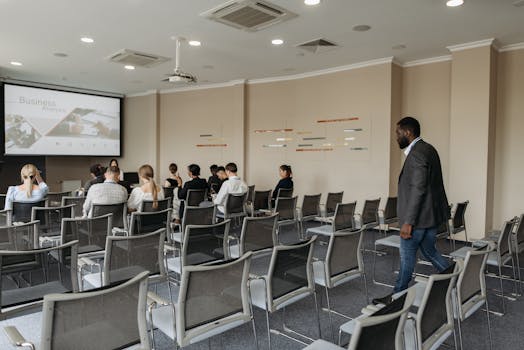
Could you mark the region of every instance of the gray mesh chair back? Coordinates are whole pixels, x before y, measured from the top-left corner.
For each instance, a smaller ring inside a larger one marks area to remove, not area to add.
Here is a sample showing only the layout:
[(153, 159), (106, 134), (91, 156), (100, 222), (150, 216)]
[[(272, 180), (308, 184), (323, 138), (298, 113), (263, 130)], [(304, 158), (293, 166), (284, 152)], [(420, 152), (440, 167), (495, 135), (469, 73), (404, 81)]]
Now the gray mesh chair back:
[(78, 241), (78, 254), (81, 255), (97, 252), (101, 252), (105, 249), (105, 245), (107, 236), (111, 235), (112, 221), (112, 214), (107, 214), (102, 216), (90, 218), (75, 218), (63, 219), (61, 234), (61, 239), (62, 243), (70, 242), (75, 240)]
[(164, 244), (166, 236), (166, 229), (161, 229), (154, 232), (142, 235), (130, 236), (108, 236), (106, 242), (105, 254), (103, 272), (103, 285), (108, 285), (129, 279), (144, 271), (149, 271), (149, 275), (165, 279), (166, 273), (164, 263)]
[(501, 233), (498, 239), (497, 249), (498, 253), (499, 256), (502, 257), (509, 253), (510, 249), (510, 244), (509, 240), (510, 240), (514, 225), (516, 224), (516, 219), (515, 219), (504, 222), (501, 232)]
[(263, 191), (256, 191), (255, 189), (254, 193), (253, 202), (253, 209), (254, 211), (263, 210), (269, 210), (271, 206), (270, 204), (270, 200), (271, 190)]
[(40, 229), (40, 235), (51, 236), (55, 236), (60, 235), (62, 219), (67, 218), (73, 218), (73, 205), (67, 205), (69, 206), (49, 207), (32, 207), (31, 221), (36, 221), (37, 219), (40, 223), (39, 231)]
[(0, 226), (10, 226), (12, 223), (12, 210), (8, 209), (4, 210), (0, 210)]
[(367, 350), (371, 349), (376, 350), (399, 350), (404, 349), (403, 344), (403, 335), (404, 327), (410, 307), (413, 303), (416, 294), (414, 289), (409, 289), (407, 292), (370, 316), (362, 319), (358, 318), (355, 321), (355, 326), (348, 349), (351, 350)]
[(277, 309), (279, 305), (300, 295), (314, 293), (315, 287), (313, 276), (312, 260), (313, 246), (316, 236), (315, 236), (308, 241), (286, 246), (280, 245), (273, 248), (268, 274), (268, 294), (267, 294), (269, 310), (267, 311), (273, 312)]
[(62, 205), (62, 198), (71, 196), (71, 191), (65, 191), (63, 192), (50, 192), (47, 194), (48, 206), (53, 207)]
[(342, 203), (343, 196), (344, 192), (343, 191), (341, 192), (333, 193), (329, 192), (327, 195), (325, 206), (325, 210), (326, 216), (333, 216), (335, 212), (337, 204)]
[(249, 186), (248, 187), (248, 192), (247, 201), (248, 203), (252, 203), (253, 201), (255, 189), (255, 185), (251, 185)]
[(189, 225), (211, 225), (215, 223), (216, 206), (205, 207), (191, 206), (186, 206), (184, 209), (184, 213), (182, 221), (182, 232), (185, 232), (185, 227)]
[(469, 200), (464, 202), (457, 203), (457, 205), (454, 214), (452, 218), (452, 226), (454, 230), (455, 231), (460, 229), (464, 229), (465, 225), (465, 214)]
[(240, 239), (240, 255), (241, 255), (249, 251), (257, 252), (273, 248), (277, 243), (276, 231), (278, 215), (275, 214), (270, 216), (256, 217), (246, 217), (243, 222)]
[(190, 266), (185, 267), (182, 275), (178, 303), (179, 308), (177, 312), (179, 316), (176, 322), (178, 344), (183, 347), (197, 341), (205, 339), (213, 335), (224, 331), (219, 329), (229, 329), (251, 321), (252, 315), (247, 287), (251, 257), (251, 253), (247, 253), (238, 259), (224, 262), (216, 262), (210, 265)]
[(34, 207), (46, 207), (46, 201), (44, 200), (34, 202), (23, 202), (13, 201), (12, 206), (12, 222), (27, 222), (31, 221), (32, 209)]
[(182, 247), (182, 266), (203, 264), (221, 260), (227, 260), (229, 255), (228, 248), (227, 239), (229, 232), (230, 224), (230, 220), (228, 219), (219, 223), (211, 225), (188, 225), (185, 227), (184, 240)]
[(371, 228), (378, 225), (378, 213), (380, 202), (380, 198), (372, 200), (365, 200), (363, 209), (361, 217), (361, 225), (367, 228)]
[(131, 217), (129, 231), (129, 235), (137, 235), (146, 233), (150, 233), (160, 229), (166, 229), (166, 232), (169, 232), (170, 228), (171, 218), (171, 209), (166, 209), (161, 211), (147, 212), (135, 212), (131, 213)]
[(334, 232), (342, 230), (353, 229), (354, 227), (354, 217), (356, 205), (356, 201), (348, 203), (341, 203), (337, 204), (335, 211), (333, 222), (333, 230)]
[(296, 212), (297, 196), (293, 197), (277, 197), (274, 210), (275, 213), (278, 213), (278, 222), (296, 220)]
[(308, 218), (314, 218), (320, 216), (320, 204), (321, 194), (317, 194), (315, 195), (304, 195), (301, 210), (301, 219)]
[(92, 209), (92, 217), (101, 216), (108, 214), (113, 214), (112, 223), (113, 227), (115, 227), (127, 229), (127, 202), (112, 204), (93, 204)]
[(39, 240), (38, 221), (12, 226), (0, 226), (0, 250), (9, 250), (18, 251), (35, 249), (39, 248)]
[(246, 203), (248, 192), (240, 194), (235, 194), (229, 193), (226, 198), (226, 201), (224, 205), (224, 217), (227, 218), (243, 216), (246, 216)]
[(6, 198), (6, 194), (0, 194), (0, 208), (4, 208), (5, 206)]
[(166, 198), (161, 200), (157, 200), (157, 206), (155, 209), (154, 205), (154, 201), (150, 200), (144, 200), (140, 203), (140, 207), (139, 211), (143, 212), (147, 212), (162, 211), (171, 208), (171, 198)]
[(77, 267), (77, 240), (62, 245), (50, 248), (27, 250), (0, 250), (0, 294), (1, 314), (10, 315), (35, 306), (40, 303), (45, 295), (51, 293), (78, 292)]
[(164, 198), (173, 198), (174, 196), (174, 188), (172, 187), (162, 187), (164, 192)]
[[(515, 239), (518, 247), (519, 247), (522, 245), (523, 242), (524, 244), (524, 214), (521, 214), (518, 220), (518, 225), (515, 231)], [(519, 249), (520, 252), (520, 247)]]
[(84, 197), (63, 196), (62, 199), (61, 206), (74, 205), (73, 209), (73, 213), (74, 217), (82, 217), (83, 215), (83, 206), (86, 198)]
[(326, 277), (327, 287), (332, 288), (342, 282), (348, 277), (355, 274), (364, 272), (364, 265), (361, 247), (363, 234), (363, 229), (351, 232), (345, 231), (341, 231), (335, 232), (331, 235), (325, 260)]
[(452, 301), (452, 291), (455, 286), (457, 277), (463, 268), (463, 262), (459, 260), (455, 263), (454, 272), (446, 274), (435, 274), (431, 275), (427, 283), (425, 291), (416, 316), (416, 324), (418, 347), (420, 349), (430, 349), (434, 345), (443, 341), (442, 337), (450, 336), (454, 328), (454, 323)]
[(398, 221), (397, 208), (397, 202), (398, 198), (396, 197), (388, 197), (384, 210), (384, 223), (387, 224), (392, 223)]
[(80, 293), (62, 295), (58, 294), (45, 295), (42, 319), (42, 341), (40, 345), (42, 350), (77, 349), (91, 350), (106, 349), (122, 349), (140, 342), (140, 349), (147, 350), (151, 349), (150, 341), (146, 319), (146, 309), (148, 282), (146, 271), (121, 284), (107, 288)]
[(281, 197), (285, 197), (288, 198), (293, 196), (293, 188), (280, 188), (278, 189), (277, 198)]
[(188, 206), (199, 206), (201, 202), (205, 201), (207, 198), (207, 190), (203, 189), (198, 189), (200, 190), (194, 189), (189, 189), (187, 192), (185, 205)]

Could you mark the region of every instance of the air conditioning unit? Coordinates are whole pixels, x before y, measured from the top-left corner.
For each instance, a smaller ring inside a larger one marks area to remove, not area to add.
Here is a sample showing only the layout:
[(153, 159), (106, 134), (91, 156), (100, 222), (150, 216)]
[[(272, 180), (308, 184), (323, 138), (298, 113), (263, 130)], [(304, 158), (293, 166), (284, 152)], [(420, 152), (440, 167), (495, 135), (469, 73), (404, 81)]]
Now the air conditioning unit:
[(108, 58), (110, 61), (126, 65), (131, 65), (137, 67), (141, 67), (150, 68), (170, 60), (170, 58), (160, 56), (152, 54), (136, 51), (128, 49), (122, 49)]

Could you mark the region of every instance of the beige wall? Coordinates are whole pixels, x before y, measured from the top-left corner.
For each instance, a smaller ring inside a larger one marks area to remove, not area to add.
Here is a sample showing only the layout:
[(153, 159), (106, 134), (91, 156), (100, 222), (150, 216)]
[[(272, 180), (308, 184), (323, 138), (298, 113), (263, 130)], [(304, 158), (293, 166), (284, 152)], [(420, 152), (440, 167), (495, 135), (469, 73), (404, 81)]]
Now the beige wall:
[[(232, 161), (236, 163), (239, 168), (239, 175), (243, 176), (245, 171), (244, 164), (244, 83), (229, 87), (164, 94), (160, 94), (159, 143), (159, 174), (163, 180), (168, 176), (168, 166), (171, 162), (175, 162), (184, 181), (188, 180), (186, 168), (189, 164), (196, 163), (202, 167), (202, 177), (206, 178), (210, 175), (208, 167), (212, 164), (225, 164)], [(197, 147), (197, 144), (227, 144), (227, 147)], [(211, 134), (211, 137), (201, 135)]]
[[(391, 99), (391, 63), (303, 79), (280, 82), (248, 85), (247, 100), (247, 136), (248, 181), (261, 189), (273, 188), (278, 181), (278, 166), (284, 163), (292, 165), (293, 170), (296, 195), (333, 192), (344, 190), (344, 201), (358, 200), (361, 206), (365, 198), (385, 197), (389, 194)], [(322, 148), (322, 143), (335, 142), (334, 151), (316, 152), (298, 152), (299, 144), (313, 143), (315, 148)], [(319, 124), (316, 120), (353, 117), (358, 116), (361, 120), (341, 123)], [(264, 148), (263, 145), (283, 143), (276, 141), (280, 137), (291, 138), (286, 148)], [(255, 133), (255, 130), (280, 129), (294, 129), (289, 133)], [(363, 127), (364, 131), (360, 133), (344, 133), (343, 128)], [(303, 140), (304, 137), (326, 137), (326, 140), (312, 141)], [(368, 151), (350, 151), (351, 144), (355, 147), (368, 147)], [(348, 141), (349, 146), (344, 146), (344, 137), (356, 137), (355, 141)], [(311, 132), (311, 134), (298, 134), (298, 132)]]
[(498, 61), (498, 83), (497, 87), (498, 93), (496, 121), (495, 170), (494, 193), (494, 227), (500, 227), (503, 221), (511, 218), (524, 212), (524, 162), (523, 158), (524, 142), (524, 50), (513, 51), (500, 53)]

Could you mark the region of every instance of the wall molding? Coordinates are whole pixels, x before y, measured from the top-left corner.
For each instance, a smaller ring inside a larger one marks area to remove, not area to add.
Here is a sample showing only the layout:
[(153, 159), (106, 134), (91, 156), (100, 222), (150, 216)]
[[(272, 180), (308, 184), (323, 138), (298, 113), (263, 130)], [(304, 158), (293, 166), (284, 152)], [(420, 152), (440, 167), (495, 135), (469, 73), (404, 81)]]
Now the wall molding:
[(448, 46), (446, 48), (451, 52), (461, 51), (464, 50), (476, 48), (488, 46), (492, 46), (493, 45), (497, 50), (497, 44), (495, 39), (493, 38), (489, 38), (491, 39), (487, 39), (460, 44)]
[(499, 49), (499, 52), (504, 52), (517, 50), (524, 49), (524, 42), (522, 42), (520, 43), (512, 44), (504, 46)]
[(451, 61), (452, 59), (451, 55), (445, 55), (443, 56), (431, 57), (429, 58), (421, 59), (410, 61), (408, 61), (402, 64), (403, 69), (404, 68), (422, 65), (436, 63), (448, 61)]
[(146, 96), (156, 94), (158, 93), (158, 90), (156, 89), (152, 89), (147, 91), (138, 93), (126, 94), (125, 97), (135, 97)]
[(220, 83), (214, 83), (202, 85), (190, 86), (178, 87), (167, 89), (163, 89), (159, 90), (159, 94), (166, 94), (179, 92), (190, 91), (209, 89), (215, 88), (230, 87), (245, 84), (247, 80), (241, 79), (237, 80), (233, 80), (228, 82)]

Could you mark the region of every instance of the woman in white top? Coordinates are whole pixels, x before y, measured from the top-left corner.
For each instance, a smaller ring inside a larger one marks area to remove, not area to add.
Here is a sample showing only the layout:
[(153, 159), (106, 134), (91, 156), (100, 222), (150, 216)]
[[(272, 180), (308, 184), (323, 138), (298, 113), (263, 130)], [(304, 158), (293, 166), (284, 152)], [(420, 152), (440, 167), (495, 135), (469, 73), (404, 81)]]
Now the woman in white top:
[(129, 197), (127, 207), (130, 212), (138, 210), (142, 201), (145, 200), (154, 200), (153, 207), (155, 207), (159, 204), (155, 201), (159, 200), (164, 199), (164, 195), (162, 187), (157, 185), (154, 180), (154, 175), (153, 168), (149, 165), (144, 165), (139, 168), (138, 174), (143, 184), (139, 187), (135, 187), (132, 191)]
[(111, 159), (110, 164), (109, 162), (109, 167), (114, 166), (118, 167), (120, 170), (119, 181), (123, 181), (124, 179), (124, 175), (123, 177), (124, 172), (122, 168), (120, 168), (118, 163), (117, 159)]
[(35, 202), (43, 200), (46, 196), (48, 192), (48, 187), (41, 177), (39, 172), (35, 165), (31, 164), (27, 164), (22, 167), (20, 174), (23, 184), (16, 186), (10, 186), (7, 191), (4, 209), (12, 209), (12, 201), (29, 202)]

